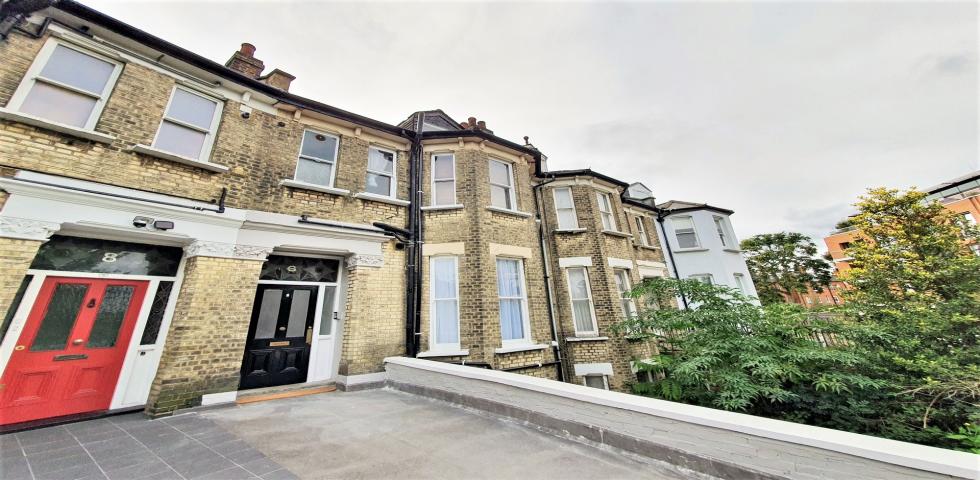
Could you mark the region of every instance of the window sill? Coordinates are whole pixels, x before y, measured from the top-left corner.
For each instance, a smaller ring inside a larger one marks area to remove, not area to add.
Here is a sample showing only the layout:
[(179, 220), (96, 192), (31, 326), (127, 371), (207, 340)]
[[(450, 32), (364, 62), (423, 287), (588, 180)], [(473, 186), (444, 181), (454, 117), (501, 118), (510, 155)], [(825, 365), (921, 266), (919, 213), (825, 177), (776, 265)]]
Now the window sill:
[(710, 249), (704, 248), (690, 248), (686, 249), (679, 249), (673, 250), (673, 253), (686, 253), (701, 252), (705, 252), (709, 250)]
[(525, 345), (519, 345), (507, 347), (497, 348), (493, 351), (497, 354), (511, 353), (518, 352), (540, 350), (548, 349), (548, 345), (544, 344), (527, 344)]
[(723, 248), (724, 251), (734, 253), (739, 253), (743, 252), (739, 249), (731, 248)]
[(218, 173), (226, 172), (230, 169), (225, 166), (193, 159), (188, 157), (181, 156), (151, 147), (143, 145), (136, 145), (130, 150), (134, 152), (169, 161), (182, 164), (196, 167)]
[(455, 204), (451, 205), (433, 205), (420, 207), (422, 211), (437, 211), (456, 210), (463, 209), (465, 205), (459, 204)]
[(523, 218), (528, 218), (533, 215), (530, 213), (513, 210), (492, 206), (489, 206), (485, 208), (492, 212), (504, 214), (511, 215)]
[(635, 248), (646, 249), (655, 251), (660, 249), (657, 247), (646, 245), (634, 245)]
[(577, 234), (582, 233), (587, 231), (587, 229), (585, 228), (576, 228), (572, 229), (557, 229), (553, 230), (553, 233), (558, 234)]
[(566, 342), (581, 342), (602, 341), (608, 341), (610, 337), (602, 336), (597, 336), (593, 337), (566, 337)]
[(454, 356), (468, 356), (469, 354), (468, 349), (461, 350), (432, 351), (421, 352), (416, 355), (417, 358), (447, 357)]
[(625, 238), (631, 238), (632, 234), (625, 232), (616, 231), (608, 230), (602, 230), (603, 235), (604, 234)]
[(353, 197), (364, 200), (390, 204), (400, 206), (408, 206), (411, 202), (404, 200), (375, 194), (367, 192), (358, 192)]
[(289, 179), (284, 179), (280, 181), (280, 185), (293, 188), (302, 189), (342, 196), (348, 195), (351, 191), (342, 189), (320, 185), (313, 184)]
[(114, 136), (65, 124), (54, 122), (35, 116), (9, 110), (5, 108), (0, 108), (0, 119), (12, 121), (37, 127), (71, 136), (77, 138), (100, 143), (109, 144), (115, 140)]

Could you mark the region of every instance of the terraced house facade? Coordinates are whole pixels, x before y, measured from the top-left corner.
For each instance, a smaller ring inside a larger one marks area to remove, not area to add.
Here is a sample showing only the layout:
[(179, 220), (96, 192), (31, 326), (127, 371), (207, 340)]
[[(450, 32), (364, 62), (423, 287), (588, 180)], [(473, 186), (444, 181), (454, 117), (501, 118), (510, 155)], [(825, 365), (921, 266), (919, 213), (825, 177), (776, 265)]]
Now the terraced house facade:
[(624, 293), (643, 278), (669, 274), (656, 232), (658, 213), (650, 191), (588, 170), (548, 172), (544, 155), (532, 145), (501, 139), (474, 117), (460, 123), (438, 110), (416, 112), (396, 126), (288, 93), (292, 76), (276, 68), (269, 72), (246, 43), (223, 66), (76, 3), (64, 0), (39, 11), (6, 11), (0, 34), (0, 257), (0, 425), (78, 414), (139, 408), (154, 416), (193, 406), (231, 401), (244, 389), (329, 381), (350, 389), (379, 381), (384, 357), (409, 355), (622, 390), (636, 378), (631, 363), (650, 355), (653, 347), (613, 333), (609, 328), (638, 308)]

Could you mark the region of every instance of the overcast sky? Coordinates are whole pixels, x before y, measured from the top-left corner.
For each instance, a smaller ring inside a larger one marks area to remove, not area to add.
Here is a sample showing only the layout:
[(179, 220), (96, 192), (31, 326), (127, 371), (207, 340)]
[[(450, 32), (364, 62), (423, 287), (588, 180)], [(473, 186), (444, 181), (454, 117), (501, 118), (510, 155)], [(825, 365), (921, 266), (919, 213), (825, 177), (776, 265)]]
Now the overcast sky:
[(268, 70), (278, 67), (297, 76), (290, 91), (393, 124), (417, 110), (441, 108), (460, 122), (474, 115), (501, 136), (517, 142), (525, 135), (548, 156), (551, 169), (589, 168), (628, 181), (641, 181), (652, 189), (659, 200), (678, 199), (706, 202), (736, 210), (733, 223), (740, 237), (780, 230), (800, 231), (819, 239), (849, 212), (857, 196), (868, 186), (925, 187), (978, 169), (978, 12), (976, 3), (797, 2), (725, 3), (541, 3), (134, 2), (83, 0), (90, 6), (221, 63), (244, 41), (252, 42)]

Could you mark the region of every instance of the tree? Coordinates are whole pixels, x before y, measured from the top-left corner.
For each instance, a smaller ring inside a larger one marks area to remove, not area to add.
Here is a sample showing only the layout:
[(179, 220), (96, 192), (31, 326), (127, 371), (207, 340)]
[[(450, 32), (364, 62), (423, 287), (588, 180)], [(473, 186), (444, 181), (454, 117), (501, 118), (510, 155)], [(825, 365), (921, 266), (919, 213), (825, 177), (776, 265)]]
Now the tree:
[[(846, 343), (831, 341), (843, 332), (840, 324), (826, 321), (797, 305), (778, 303), (761, 308), (736, 290), (693, 280), (653, 278), (637, 286), (630, 295), (645, 301), (637, 316), (621, 324), (618, 328), (634, 337), (654, 338), (662, 345), (661, 353), (646, 362), (639, 363), (639, 368), (655, 372), (655, 381), (633, 385), (635, 393), (689, 403), (779, 418), (798, 410), (793, 405), (824, 392), (838, 396), (865, 389), (877, 389), (884, 385), (858, 372), (863, 359)], [(697, 309), (662, 308), (682, 290)], [(796, 420), (812, 420), (813, 415), (798, 415)]]
[(842, 276), (852, 287), (842, 293), (846, 303), (838, 310), (860, 326), (851, 335), (867, 362), (866, 374), (887, 380), (892, 387), (893, 401), (879, 403), (879, 411), (891, 419), (887, 434), (893, 438), (941, 444), (940, 438), (961, 428), (967, 421), (980, 419), (980, 258), (969, 250), (968, 244), (980, 241), (980, 231), (935, 201), (926, 202), (926, 193), (879, 188), (870, 190), (857, 204), (859, 212), (852, 220), (861, 234), (848, 250), (852, 268)]
[(811, 289), (819, 292), (830, 283), (832, 269), (830, 264), (817, 256), (817, 248), (811, 239), (803, 234), (791, 232), (774, 233), (757, 235), (741, 241), (741, 248), (746, 258), (746, 263), (755, 284), (762, 304), (783, 303), (787, 297), (797, 297)]

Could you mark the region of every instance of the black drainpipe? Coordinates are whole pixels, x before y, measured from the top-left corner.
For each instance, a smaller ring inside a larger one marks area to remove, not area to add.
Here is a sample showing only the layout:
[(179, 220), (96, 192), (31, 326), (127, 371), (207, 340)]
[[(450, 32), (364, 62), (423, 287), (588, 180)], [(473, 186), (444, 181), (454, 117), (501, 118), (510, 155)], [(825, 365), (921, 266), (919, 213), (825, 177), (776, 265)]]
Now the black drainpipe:
[(407, 244), (406, 261), (406, 338), (406, 356), (415, 357), (419, 352), (420, 330), (421, 273), (422, 220), (421, 213), (422, 197), (422, 138), (423, 114), (419, 114), (416, 119), (415, 130), (410, 153), (409, 176), (410, 203), (408, 209), (408, 230), (409, 236)]
[[(665, 218), (670, 214), (669, 210), (657, 208), (657, 222), (659, 223), (665, 245), (674, 275), (677, 280), (681, 280), (671, 247), (668, 235), (665, 229), (664, 224)], [(685, 309), (689, 308), (687, 300), (682, 288), (679, 285), (679, 292)]]
[(6, 40), (12, 30), (18, 26), (23, 21), (32, 13), (56, 4), (55, 0), (11, 0), (0, 5), (0, 41)]
[(539, 229), (539, 244), (542, 261), (543, 272), (545, 283), (545, 292), (550, 323), (550, 329), (552, 336), (552, 346), (556, 361), (553, 362), (556, 366), (559, 381), (565, 382), (565, 376), (555, 316), (553, 308), (550, 269), (549, 260), (545, 243), (547, 236), (547, 221), (542, 209), (543, 203), (539, 197), (541, 194), (541, 187), (555, 181), (554, 176), (551, 179), (533, 186), (532, 188), (535, 205), (535, 211), (538, 217)]

